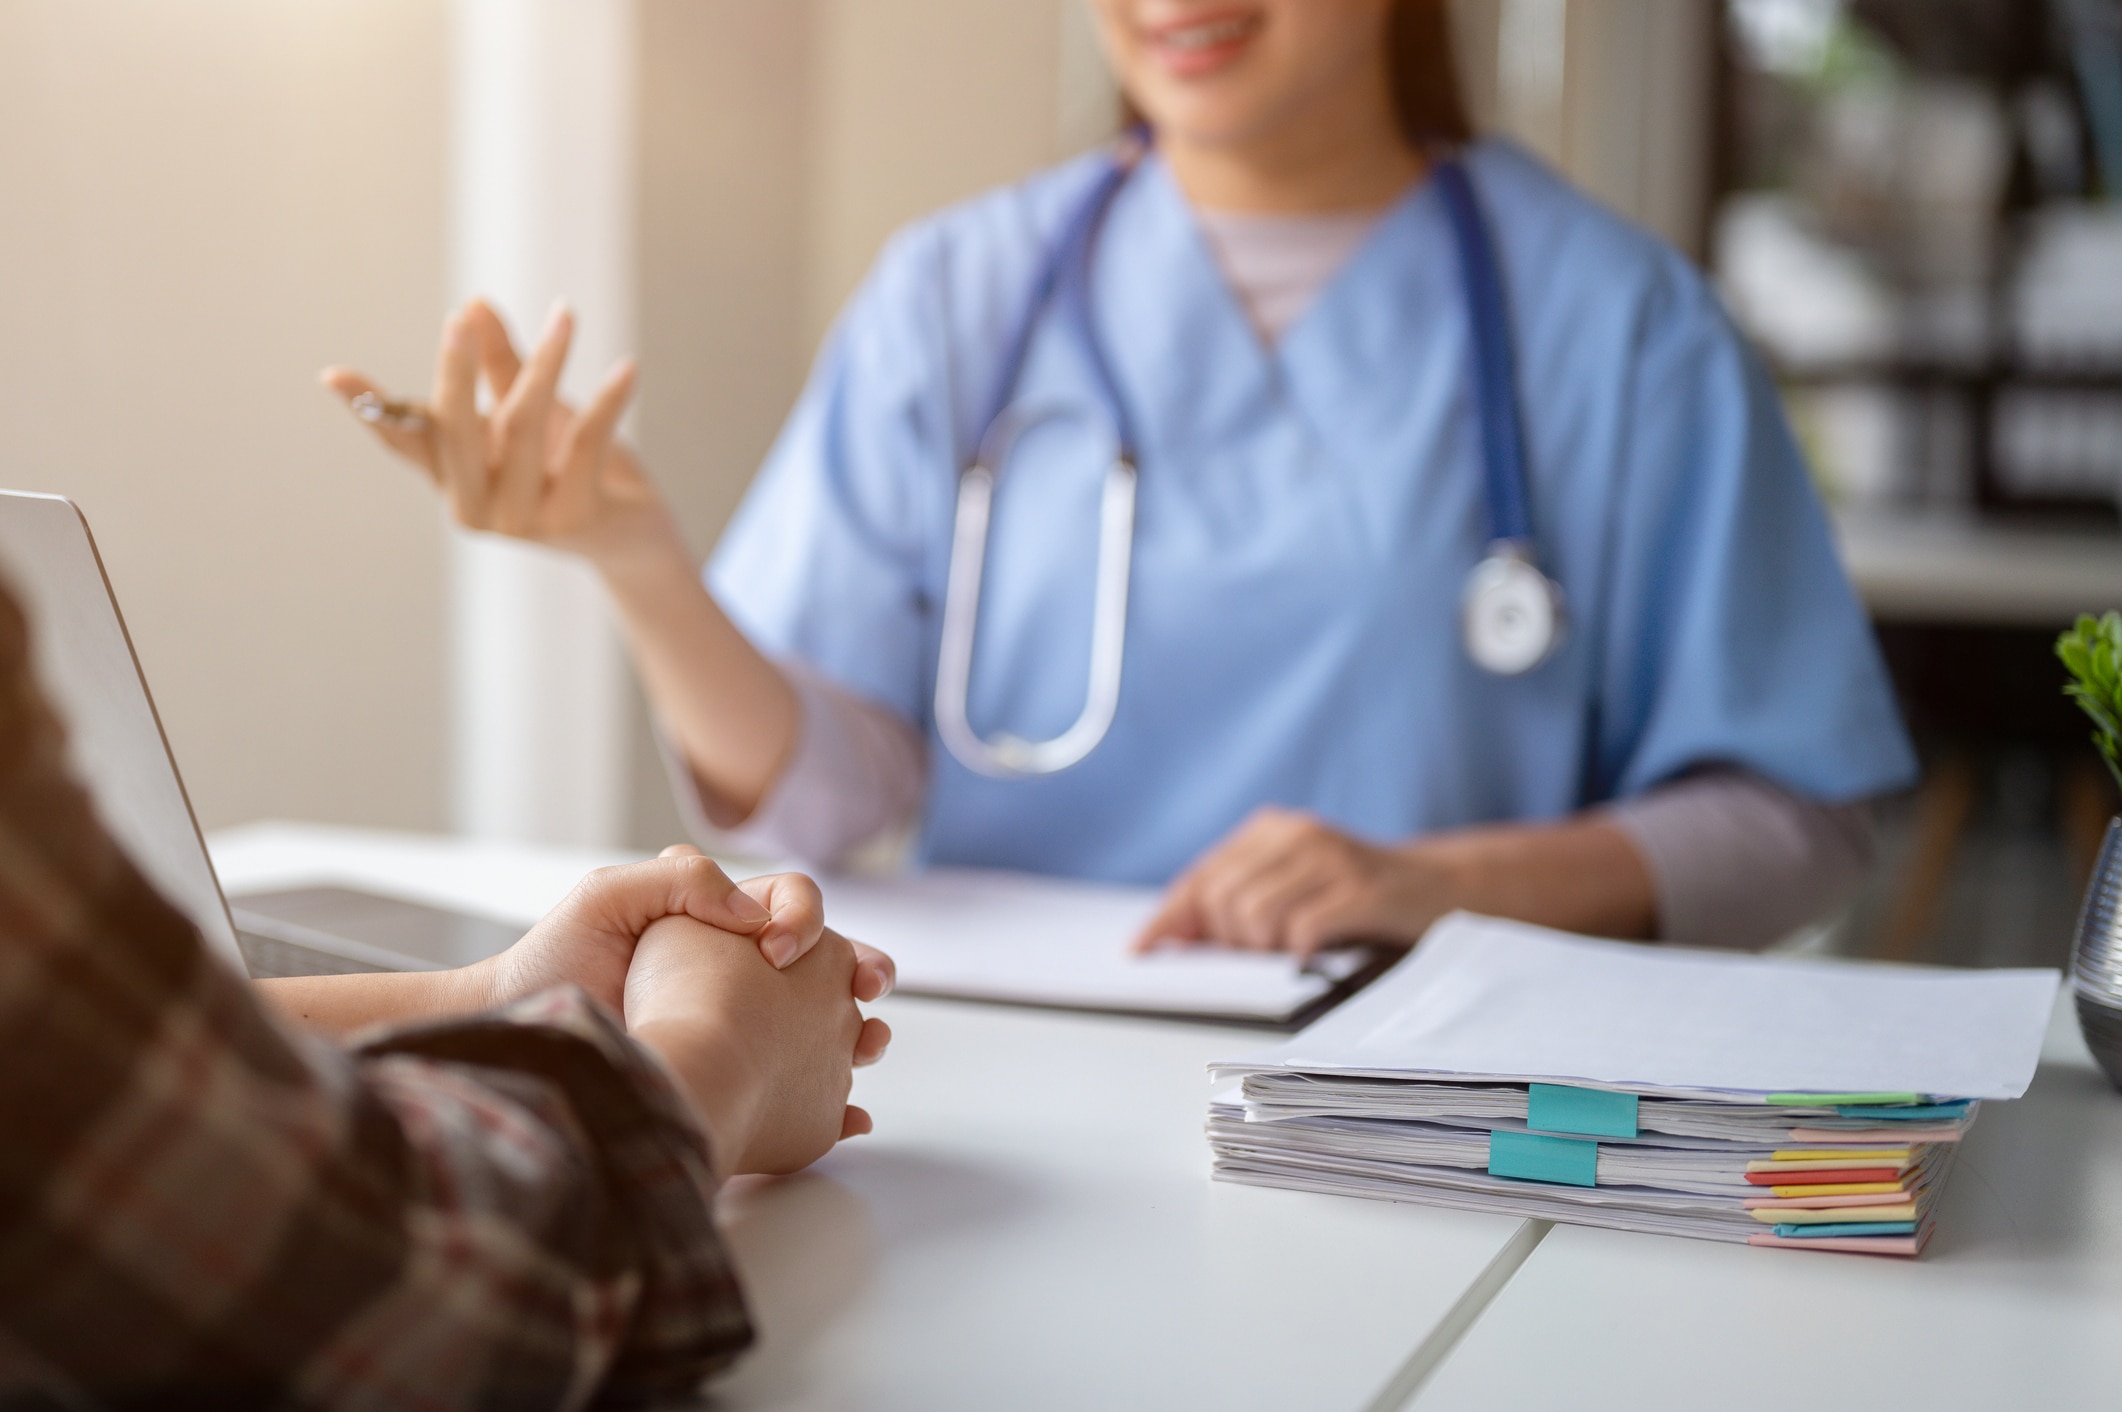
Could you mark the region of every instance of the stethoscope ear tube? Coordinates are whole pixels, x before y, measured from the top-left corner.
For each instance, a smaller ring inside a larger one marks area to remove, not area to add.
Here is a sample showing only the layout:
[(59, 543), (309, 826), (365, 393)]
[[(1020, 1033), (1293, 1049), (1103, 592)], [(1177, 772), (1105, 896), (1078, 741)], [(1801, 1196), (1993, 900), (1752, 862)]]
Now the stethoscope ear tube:
[(1083, 760), (1104, 738), (1116, 714), (1120, 690), (1138, 477), (1133, 462), (1123, 454), (1109, 466), (1102, 488), (1090, 662), (1084, 706), (1076, 721), (1058, 737), (1034, 743), (1006, 733), (989, 740), (976, 733), (968, 719), (971, 667), (975, 646), (981, 586), (997, 476), (985, 463), (976, 463), (960, 475), (942, 622), (934, 705), (939, 738), (954, 757), (978, 773), (1000, 779), (1057, 773)]

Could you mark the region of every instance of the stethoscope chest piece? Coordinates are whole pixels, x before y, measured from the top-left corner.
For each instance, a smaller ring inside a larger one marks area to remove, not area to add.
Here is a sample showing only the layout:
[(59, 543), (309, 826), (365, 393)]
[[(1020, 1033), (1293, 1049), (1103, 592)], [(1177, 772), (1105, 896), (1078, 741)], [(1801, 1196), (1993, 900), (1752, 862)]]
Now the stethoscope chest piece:
[(1565, 634), (1566, 622), (1561, 592), (1555, 583), (1543, 573), (1523, 546), (1511, 541), (1499, 541), (1469, 575), (1460, 608), (1466, 649), (1476, 665), (1493, 674), (1510, 677), (1527, 673), (1552, 656)]

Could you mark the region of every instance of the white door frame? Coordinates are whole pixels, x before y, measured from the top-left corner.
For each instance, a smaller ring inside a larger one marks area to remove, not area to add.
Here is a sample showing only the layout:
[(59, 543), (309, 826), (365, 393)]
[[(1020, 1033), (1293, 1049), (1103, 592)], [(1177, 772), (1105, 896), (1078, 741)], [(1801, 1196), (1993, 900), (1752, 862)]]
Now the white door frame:
[[(638, 17), (635, 0), (454, 0), (451, 69), (450, 284), (457, 300), (482, 293), (497, 305), (520, 339), (536, 336), (555, 300), (565, 299), (577, 313), (577, 335), (564, 390), (579, 400), (635, 342), (635, 192)], [(628, 751), (623, 663), (600, 584), (585, 564), (489, 536), (456, 533), (452, 543), (451, 738), (453, 826), (474, 836), (596, 846), (618, 845), (624, 832)]]

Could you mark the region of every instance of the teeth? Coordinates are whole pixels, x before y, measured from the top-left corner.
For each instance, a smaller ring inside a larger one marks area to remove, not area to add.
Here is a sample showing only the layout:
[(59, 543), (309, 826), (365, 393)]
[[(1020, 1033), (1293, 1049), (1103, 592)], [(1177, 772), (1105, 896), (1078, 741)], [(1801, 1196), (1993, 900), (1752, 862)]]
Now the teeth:
[(1244, 37), (1253, 27), (1252, 19), (1245, 17), (1235, 17), (1167, 31), (1163, 37), (1163, 42), (1175, 48), (1190, 50), (1204, 49)]

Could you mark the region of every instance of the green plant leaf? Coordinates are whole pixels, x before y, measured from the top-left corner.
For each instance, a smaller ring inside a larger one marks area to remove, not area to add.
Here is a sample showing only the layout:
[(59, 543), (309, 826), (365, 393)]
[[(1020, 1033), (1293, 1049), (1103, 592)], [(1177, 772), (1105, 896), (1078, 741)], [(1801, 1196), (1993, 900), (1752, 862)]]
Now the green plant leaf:
[(2080, 614), (2070, 629), (2058, 635), (2055, 652), (2072, 679), (2062, 689), (2097, 726), (2092, 742), (2118, 783), (2122, 787), (2122, 614), (2111, 610), (2096, 618), (2089, 614)]

